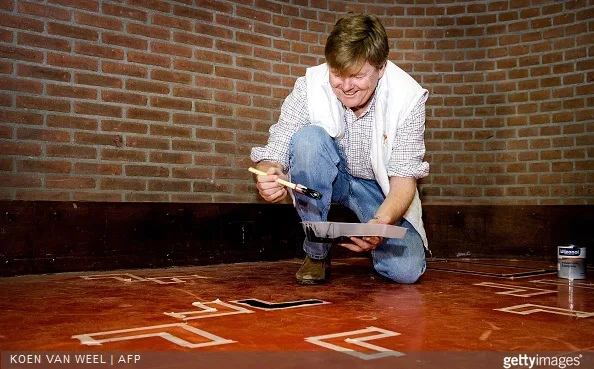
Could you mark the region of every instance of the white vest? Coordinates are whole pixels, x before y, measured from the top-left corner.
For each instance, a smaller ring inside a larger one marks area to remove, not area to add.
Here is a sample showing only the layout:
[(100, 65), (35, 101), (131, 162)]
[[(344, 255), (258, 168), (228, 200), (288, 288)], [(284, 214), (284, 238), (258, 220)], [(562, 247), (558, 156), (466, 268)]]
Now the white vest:
[[(379, 81), (376, 92), (375, 123), (372, 128), (371, 151), (371, 162), (375, 178), (386, 197), (390, 189), (387, 170), (395, 137), (398, 130), (417, 103), (422, 99), (426, 99), (428, 91), (424, 89), (409, 75), (393, 63), (388, 61), (383, 77)], [(310, 123), (323, 127), (332, 138), (341, 137), (344, 133), (344, 107), (333, 92), (329, 82), (329, 70), (326, 63), (306, 69), (307, 94)], [(426, 249), (428, 245), (422, 219), (421, 201), (417, 189), (413, 201), (404, 216), (420, 234)]]

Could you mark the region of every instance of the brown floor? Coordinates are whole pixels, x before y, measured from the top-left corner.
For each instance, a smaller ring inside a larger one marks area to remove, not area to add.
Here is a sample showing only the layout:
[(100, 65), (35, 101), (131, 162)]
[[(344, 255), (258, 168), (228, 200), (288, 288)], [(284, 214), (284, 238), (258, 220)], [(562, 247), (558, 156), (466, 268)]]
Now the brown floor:
[[(333, 260), (332, 279), (324, 286), (298, 286), (293, 279), (300, 260), (161, 269), (132, 270), (98, 273), (76, 273), (0, 278), (0, 349), (4, 368), (32, 367), (12, 361), (27, 357), (10, 358), (9, 353), (51, 352), (109, 354), (96, 360), (114, 360), (113, 353), (137, 354), (142, 362), (118, 366), (124, 368), (149, 368), (195, 367), (183, 361), (217, 360), (217, 367), (264, 367), (262, 357), (273, 367), (359, 367), (363, 368), (390, 367), (444, 367), (444, 361), (468, 360), (501, 368), (504, 356), (527, 354), (576, 356), (583, 368), (593, 367), (594, 337), (594, 273), (590, 270), (589, 279), (570, 281), (556, 277), (555, 265), (523, 261), (471, 260), (430, 260), (426, 273), (416, 285), (401, 285), (392, 283), (373, 273), (369, 259)], [(195, 356), (175, 356), (177, 352), (189, 352)], [(156, 353), (173, 356), (155, 359)], [(220, 353), (209, 357), (206, 353)]]

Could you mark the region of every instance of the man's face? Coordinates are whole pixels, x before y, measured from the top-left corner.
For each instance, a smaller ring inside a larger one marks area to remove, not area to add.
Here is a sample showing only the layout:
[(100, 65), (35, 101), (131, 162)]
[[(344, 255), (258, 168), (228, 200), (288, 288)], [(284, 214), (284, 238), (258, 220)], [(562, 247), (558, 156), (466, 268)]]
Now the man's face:
[(383, 75), (385, 70), (385, 64), (381, 69), (377, 69), (366, 61), (359, 70), (356, 70), (347, 76), (341, 77), (330, 68), (330, 74), (329, 81), (334, 93), (345, 107), (351, 108), (356, 115), (363, 113), (371, 99), (380, 79)]

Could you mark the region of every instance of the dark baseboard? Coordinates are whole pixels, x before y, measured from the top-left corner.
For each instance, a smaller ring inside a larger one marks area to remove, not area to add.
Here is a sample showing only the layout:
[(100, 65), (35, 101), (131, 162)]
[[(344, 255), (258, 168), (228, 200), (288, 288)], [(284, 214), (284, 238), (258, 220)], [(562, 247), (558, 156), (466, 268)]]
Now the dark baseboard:
[[(0, 203), (0, 276), (30, 274), (163, 267), (280, 260), (303, 256), (301, 245), (304, 237), (297, 214), (291, 205), (213, 203), (191, 203), (185, 204), (151, 203), (44, 202), (4, 201)], [(433, 256), (447, 258), (528, 258), (532, 260), (556, 260), (556, 246), (571, 243), (591, 247), (594, 243), (594, 206), (488, 206), (424, 205), (424, 220)], [(358, 221), (349, 209), (334, 205), (329, 216), (334, 221)], [(333, 257), (358, 255), (344, 249), (333, 247)], [(588, 258), (592, 261), (592, 252), (588, 249)]]

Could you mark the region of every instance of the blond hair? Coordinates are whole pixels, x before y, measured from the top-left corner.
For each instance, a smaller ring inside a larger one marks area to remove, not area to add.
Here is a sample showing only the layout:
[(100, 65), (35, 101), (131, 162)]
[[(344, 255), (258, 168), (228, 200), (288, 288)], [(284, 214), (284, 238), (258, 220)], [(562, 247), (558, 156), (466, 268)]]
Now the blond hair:
[(389, 47), (388, 38), (385, 29), (377, 16), (370, 14), (362, 14), (350, 13), (338, 20), (327, 40), (325, 47), (325, 53), (326, 61), (329, 67), (337, 72), (341, 75), (346, 75), (358, 71), (366, 61), (377, 69), (381, 69), (385, 64), (387, 60), (389, 52)]

